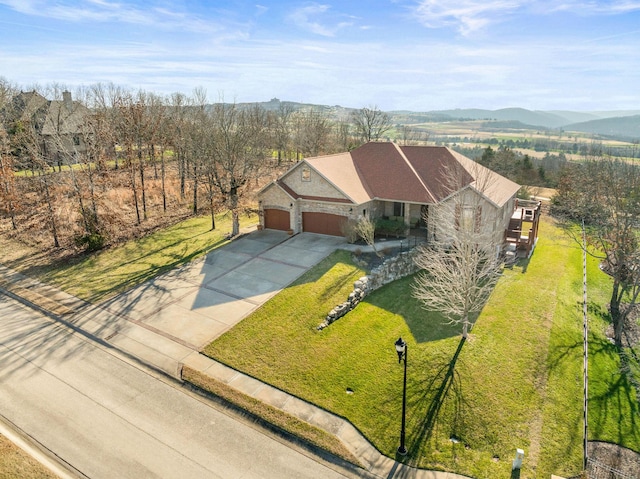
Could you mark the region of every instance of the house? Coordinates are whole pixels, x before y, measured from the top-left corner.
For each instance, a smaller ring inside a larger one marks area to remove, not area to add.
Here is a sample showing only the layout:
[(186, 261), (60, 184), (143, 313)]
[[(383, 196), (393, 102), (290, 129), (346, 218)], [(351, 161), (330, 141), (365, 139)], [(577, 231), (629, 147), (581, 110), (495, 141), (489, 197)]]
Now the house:
[[(275, 181), (264, 187), (258, 194), (262, 227), (298, 232), (310, 232), (341, 236), (345, 221), (366, 216), (373, 219), (384, 218), (402, 223), (407, 230), (418, 231), (430, 240), (436, 236), (440, 227), (435, 220), (437, 209), (449, 206), (454, 201), (463, 206), (449, 220), (458, 224), (463, 221), (496, 235), (500, 241), (504, 239), (516, 206), (516, 195), (520, 186), (447, 147), (429, 146), (402, 146), (389, 142), (371, 142), (349, 152), (304, 159), (295, 165)], [(456, 172), (455, 188), (450, 186), (451, 172)], [(479, 185), (481, 175), (484, 179), (482, 189)], [(466, 208), (467, 204), (475, 207)]]
[(41, 153), (46, 161), (51, 164), (62, 165), (63, 155), (72, 155), (86, 152), (86, 145), (85, 120), (91, 112), (81, 103), (73, 100), (70, 92), (64, 90), (62, 100), (48, 100), (37, 92), (21, 92), (13, 98), (11, 108), (6, 114), (8, 124), (21, 124), (24, 129), (29, 125), (33, 127)]

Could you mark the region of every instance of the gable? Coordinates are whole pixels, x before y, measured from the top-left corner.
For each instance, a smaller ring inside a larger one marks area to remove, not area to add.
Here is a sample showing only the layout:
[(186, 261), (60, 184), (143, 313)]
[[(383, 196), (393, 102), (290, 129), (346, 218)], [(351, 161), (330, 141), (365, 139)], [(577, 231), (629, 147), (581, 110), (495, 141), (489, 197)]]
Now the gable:
[(283, 207), (289, 206), (293, 199), (293, 198), (276, 183), (271, 183), (260, 191), (259, 196), (265, 208), (269, 208), (274, 206)]
[(350, 199), (331, 182), (306, 161), (302, 161), (289, 171), (282, 176), (278, 182), (287, 193), (296, 198), (317, 199), (322, 199), (338, 201), (350, 201)]

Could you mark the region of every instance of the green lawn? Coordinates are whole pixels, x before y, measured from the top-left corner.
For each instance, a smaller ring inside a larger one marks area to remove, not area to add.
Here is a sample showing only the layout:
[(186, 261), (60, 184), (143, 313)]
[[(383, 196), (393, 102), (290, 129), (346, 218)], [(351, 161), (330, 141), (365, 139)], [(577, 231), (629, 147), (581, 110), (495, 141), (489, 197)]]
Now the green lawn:
[[(216, 230), (211, 230), (211, 216), (203, 216), (191, 218), (137, 240), (131, 241), (121, 246), (100, 251), (94, 254), (81, 256), (75, 260), (51, 265), (45, 268), (38, 268), (34, 276), (67, 292), (91, 302), (102, 300), (203, 255), (227, 242), (227, 236), (231, 230), (231, 217), (227, 214), (216, 216)], [(256, 217), (241, 216), (241, 227), (256, 223)], [(10, 249), (9, 243), (2, 246)], [(16, 267), (20, 270), (18, 261)]]
[[(407, 340), (409, 368), (407, 434), (408, 462), (420, 467), (453, 471), (481, 478), (509, 477), (516, 447), (526, 450), (521, 478), (548, 477), (552, 473), (568, 476), (578, 474), (582, 461), (582, 389), (581, 250), (547, 221), (541, 225), (539, 245), (529, 263), (506, 271), (465, 344), (461, 342), (458, 329), (445, 324), (441, 315), (423, 310), (410, 294), (412, 278), (397, 281), (368, 296), (356, 309), (320, 333), (314, 329), (330, 309), (345, 299), (355, 279), (364, 273), (352, 264), (347, 252), (337, 252), (204, 350), (206, 354), (347, 418), (385, 454), (393, 457), (398, 444), (401, 409), (402, 367), (398, 364), (393, 342), (400, 336)], [(617, 357), (603, 336), (604, 320), (592, 306), (591, 331), (591, 437), (617, 441), (640, 451), (640, 431), (629, 417), (638, 410), (634, 391), (617, 375)], [(607, 279), (597, 268), (597, 262), (590, 260), (591, 300), (605, 308)], [(455, 443), (449, 439), (453, 435), (461, 442)]]

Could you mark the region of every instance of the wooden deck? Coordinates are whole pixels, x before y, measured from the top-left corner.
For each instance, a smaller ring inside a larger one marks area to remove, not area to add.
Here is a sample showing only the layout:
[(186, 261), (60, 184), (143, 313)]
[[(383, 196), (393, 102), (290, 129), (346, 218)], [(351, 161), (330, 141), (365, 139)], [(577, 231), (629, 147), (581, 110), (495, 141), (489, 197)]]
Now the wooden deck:
[(507, 249), (515, 250), (516, 255), (528, 257), (532, 254), (536, 244), (538, 236), (538, 229), (541, 210), (541, 201), (517, 200), (507, 229), (505, 232), (505, 241), (507, 245)]

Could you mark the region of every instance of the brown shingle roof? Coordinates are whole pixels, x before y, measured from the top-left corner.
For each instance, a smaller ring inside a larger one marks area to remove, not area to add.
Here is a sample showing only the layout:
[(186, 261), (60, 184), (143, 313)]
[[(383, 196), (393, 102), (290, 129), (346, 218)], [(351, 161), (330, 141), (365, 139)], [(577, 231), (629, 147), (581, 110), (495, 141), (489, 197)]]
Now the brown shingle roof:
[(370, 142), (352, 151), (351, 157), (362, 182), (372, 198), (421, 203), (433, 203), (434, 199), (412, 167), (406, 160), (404, 156), (394, 143), (384, 143)]
[[(519, 185), (480, 165), (472, 160), (445, 147), (429, 146), (401, 146), (388, 142), (371, 142), (349, 152), (305, 159), (304, 161), (318, 172), (355, 204), (361, 204), (373, 199), (408, 202), (423, 204), (434, 204), (443, 200), (455, 192), (467, 187), (481, 189), (476, 177), (485, 176), (490, 181), (484, 181), (488, 186), (479, 191), (496, 205), (500, 207), (518, 191)], [(284, 189), (293, 197), (303, 198), (304, 191), (295, 192), (289, 188)], [(452, 174), (455, 178), (455, 184), (451, 184)]]
[(436, 202), (441, 201), (455, 192), (471, 184), (475, 179), (460, 164), (448, 148), (433, 146), (404, 146), (400, 148), (409, 162), (413, 167), (416, 173), (422, 180)]
[(308, 164), (331, 183), (355, 204), (362, 204), (372, 199), (366, 186), (362, 181), (349, 152), (345, 152), (337, 154), (305, 159), (304, 161)]

